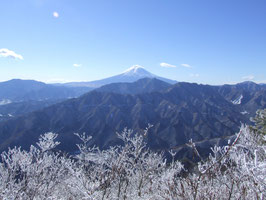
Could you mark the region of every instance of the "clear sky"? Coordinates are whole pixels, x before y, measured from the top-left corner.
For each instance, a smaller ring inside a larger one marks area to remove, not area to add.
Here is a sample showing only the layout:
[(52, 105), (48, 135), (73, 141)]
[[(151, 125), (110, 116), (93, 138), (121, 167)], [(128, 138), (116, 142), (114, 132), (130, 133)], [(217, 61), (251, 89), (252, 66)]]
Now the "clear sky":
[(154, 74), (179, 81), (183, 81), (212, 84), (234, 83), (249, 80), (266, 83), (266, 0), (0, 0), (0, 82), (14, 78), (31, 79), (48, 82), (89, 81), (100, 79), (121, 73), (133, 65), (140, 65)]

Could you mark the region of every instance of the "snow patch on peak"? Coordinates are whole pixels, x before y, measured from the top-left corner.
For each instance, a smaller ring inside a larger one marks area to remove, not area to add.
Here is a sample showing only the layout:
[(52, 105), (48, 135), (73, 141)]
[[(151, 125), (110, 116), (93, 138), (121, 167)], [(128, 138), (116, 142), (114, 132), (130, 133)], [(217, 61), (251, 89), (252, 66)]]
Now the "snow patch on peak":
[(152, 78), (156, 77), (155, 75), (151, 73), (144, 69), (145, 68), (139, 65), (135, 65), (131, 67), (121, 74), (123, 76), (130, 77), (145, 78), (145, 77), (148, 78)]
[(237, 104), (241, 104), (242, 98), (243, 100), (243, 95), (241, 93), (241, 97), (240, 95), (237, 99), (231, 101), (232, 103), (236, 105)]
[(246, 110), (242, 112), (240, 112), (242, 115), (249, 114)]
[(3, 99), (1, 100), (0, 101), (0, 105), (4, 105), (12, 103), (12, 101), (8, 99)]
[(123, 73), (134, 72), (132, 73), (137, 73), (138, 69), (143, 69), (145, 68), (139, 65), (133, 65), (133, 66), (124, 71)]

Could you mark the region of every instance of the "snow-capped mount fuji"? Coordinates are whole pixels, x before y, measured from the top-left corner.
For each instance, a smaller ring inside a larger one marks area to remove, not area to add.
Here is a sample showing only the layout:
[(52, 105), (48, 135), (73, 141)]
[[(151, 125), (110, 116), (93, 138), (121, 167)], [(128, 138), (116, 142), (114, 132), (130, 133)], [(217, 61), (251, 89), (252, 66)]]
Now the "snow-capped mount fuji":
[(145, 68), (139, 65), (135, 65), (131, 67), (122, 73), (121, 75), (126, 76), (138, 77), (145, 78), (154, 78), (157, 76), (153, 74), (144, 69)]
[(134, 82), (140, 79), (145, 78), (155, 78), (171, 84), (174, 84), (178, 82), (176, 81), (158, 76), (149, 72), (143, 67), (138, 65), (135, 65), (126, 70), (122, 73), (111, 77), (99, 80), (87, 82), (72, 82), (63, 84), (66, 86), (75, 87), (92, 87), (96, 88), (107, 84), (113, 83)]

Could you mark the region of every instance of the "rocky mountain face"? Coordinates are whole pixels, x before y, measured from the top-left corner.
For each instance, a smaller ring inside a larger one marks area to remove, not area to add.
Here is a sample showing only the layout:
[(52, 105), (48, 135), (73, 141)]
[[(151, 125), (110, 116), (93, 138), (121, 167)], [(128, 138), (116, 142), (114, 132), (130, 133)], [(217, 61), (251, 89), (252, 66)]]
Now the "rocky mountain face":
[(260, 109), (261, 108), (265, 108), (266, 96), (266, 85), (264, 84), (257, 84), (253, 82), (250, 82), (246, 81), (248, 82), (244, 82), (234, 85), (225, 85), (217, 87), (218, 92), (228, 101), (233, 103), (234, 104), (238, 107), (240, 111), (243, 115), (247, 115), (249, 117), (253, 117), (255, 114), (256, 110)]

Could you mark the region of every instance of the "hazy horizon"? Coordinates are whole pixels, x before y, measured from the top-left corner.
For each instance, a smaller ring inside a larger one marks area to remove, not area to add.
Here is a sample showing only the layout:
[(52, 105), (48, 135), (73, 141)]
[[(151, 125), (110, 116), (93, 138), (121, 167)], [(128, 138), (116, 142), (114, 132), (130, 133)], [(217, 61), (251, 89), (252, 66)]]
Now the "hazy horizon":
[[(109, 78), (113, 76), (119, 75), (123, 73), (122, 71), (121, 73), (109, 76), (109, 77), (105, 77), (101, 79), (89, 80), (81, 80), (59, 81), (45, 81), (34, 79), (27, 79), (19, 78), (14, 78), (6, 80), (0, 80), (0, 83), (12, 80), (17, 80), (15, 79), (22, 80), (30, 80), (42, 82), (48, 84), (61, 84), (75, 82), (89, 82), (98, 81), (104, 79)], [(242, 80), (239, 82), (232, 82), (217, 84), (202, 83), (190, 81), (181, 81), (175, 80), (173, 81), (182, 82), (195, 83), (199, 84), (214, 85), (212, 86), (219, 85), (232, 84), (236, 84), (244, 82), (253, 82), (257, 84), (266, 84), (266, 82), (257, 82), (253, 80)], [(166, 78), (168, 77), (164, 77), (162, 78)], [(172, 80), (174, 79), (169, 79)]]

